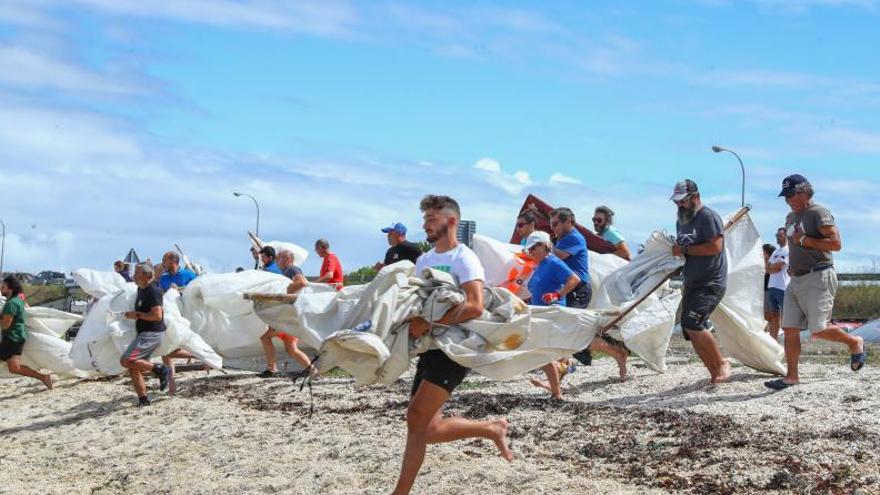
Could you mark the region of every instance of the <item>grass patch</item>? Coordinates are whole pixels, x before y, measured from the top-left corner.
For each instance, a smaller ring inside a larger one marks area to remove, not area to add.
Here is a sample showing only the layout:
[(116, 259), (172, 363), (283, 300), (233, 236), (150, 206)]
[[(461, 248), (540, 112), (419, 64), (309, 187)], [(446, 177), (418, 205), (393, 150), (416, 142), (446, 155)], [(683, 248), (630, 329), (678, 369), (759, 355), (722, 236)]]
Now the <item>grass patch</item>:
[(52, 301), (66, 297), (69, 294), (67, 288), (62, 285), (45, 285), (23, 284), (23, 288), (28, 302), (31, 306), (38, 306), (47, 302)]
[(846, 286), (840, 286), (836, 295), (833, 314), (834, 318), (839, 319), (869, 319), (880, 318), (880, 286), (863, 284)]
[(335, 366), (334, 368), (321, 375), (325, 377), (338, 378), (350, 378), (353, 376), (341, 368)]

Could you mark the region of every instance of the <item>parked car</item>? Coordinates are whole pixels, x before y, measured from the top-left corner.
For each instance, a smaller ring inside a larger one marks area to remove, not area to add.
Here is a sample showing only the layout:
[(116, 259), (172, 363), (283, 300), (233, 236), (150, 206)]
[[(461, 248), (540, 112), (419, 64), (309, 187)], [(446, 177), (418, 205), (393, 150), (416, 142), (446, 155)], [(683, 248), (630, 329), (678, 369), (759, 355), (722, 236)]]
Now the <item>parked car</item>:
[(64, 273), (52, 271), (42, 271), (34, 278), (33, 283), (45, 285), (52, 284), (66, 284), (66, 278)]

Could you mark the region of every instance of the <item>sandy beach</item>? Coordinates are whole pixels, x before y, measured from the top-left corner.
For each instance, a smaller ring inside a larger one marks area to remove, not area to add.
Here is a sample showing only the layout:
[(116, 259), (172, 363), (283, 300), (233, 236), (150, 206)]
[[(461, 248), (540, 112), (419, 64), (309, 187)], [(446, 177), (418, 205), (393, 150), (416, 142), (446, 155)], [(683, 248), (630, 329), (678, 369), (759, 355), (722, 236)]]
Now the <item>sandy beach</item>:
[[(431, 446), (414, 494), (551, 493), (648, 494), (657, 493), (880, 493), (880, 370), (875, 365), (853, 374), (840, 356), (820, 356), (803, 366), (803, 385), (776, 394), (761, 386), (766, 376), (737, 365), (731, 383), (706, 388), (704, 370), (682, 346), (669, 357), (669, 372), (659, 376), (632, 359), (630, 380), (620, 384), (611, 361), (604, 358), (566, 378), (566, 401), (556, 403), (528, 383), (528, 377), (497, 383), (472, 374), (451, 399), (447, 411), (473, 418), (507, 417), (515, 460), (509, 464), (500, 459), (491, 443), (478, 440)], [(339, 376), (321, 377), (313, 386), (314, 414), (309, 418), (310, 398), (287, 378), (259, 379), (251, 371), (233, 370), (226, 375), (193, 371), (179, 374), (177, 396), (153, 392), (153, 406), (137, 409), (127, 376), (90, 381), (61, 380), (50, 393), (37, 382), (21, 379), (0, 381), (0, 436), (5, 444), (0, 459), (0, 493), (81, 494), (151, 493), (171, 494), (264, 493), (297, 494), (389, 494), (399, 469), (405, 434), (404, 415), (411, 372), (393, 387), (371, 386), (355, 388), (351, 379)]]

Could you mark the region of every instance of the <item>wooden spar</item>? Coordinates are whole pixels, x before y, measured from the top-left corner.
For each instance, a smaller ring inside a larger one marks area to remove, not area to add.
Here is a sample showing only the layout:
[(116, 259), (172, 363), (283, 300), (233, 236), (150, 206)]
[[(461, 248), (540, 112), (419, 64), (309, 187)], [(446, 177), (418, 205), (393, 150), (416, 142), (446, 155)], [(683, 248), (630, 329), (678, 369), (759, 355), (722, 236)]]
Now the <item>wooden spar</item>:
[(196, 271), (192, 265), (188, 258), (180, 247), (177, 243), (174, 243), (174, 245), (177, 250), (178, 251), (185, 262), (185, 268), (186, 268), (196, 273)]
[(297, 300), (297, 294), (276, 294), (254, 293), (243, 293), (243, 299), (250, 300), (257, 302), (281, 302), (292, 303)]
[[(610, 322), (599, 329), (599, 333), (603, 333), (614, 327), (617, 324), (638, 306), (642, 303), (656, 291), (672, 278), (678, 270), (672, 272), (665, 277), (648, 292), (636, 301)], [(725, 232), (745, 216), (751, 208), (750, 206), (745, 206), (736, 213), (724, 227)]]

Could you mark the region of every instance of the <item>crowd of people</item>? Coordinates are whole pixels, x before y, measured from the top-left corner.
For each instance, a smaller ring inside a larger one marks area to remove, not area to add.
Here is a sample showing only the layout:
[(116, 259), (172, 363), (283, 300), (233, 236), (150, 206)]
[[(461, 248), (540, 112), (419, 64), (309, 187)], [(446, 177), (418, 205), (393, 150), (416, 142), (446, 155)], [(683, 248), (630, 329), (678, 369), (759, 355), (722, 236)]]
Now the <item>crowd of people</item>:
[[(785, 177), (780, 194), (791, 209), (775, 236), (778, 246), (765, 250), (766, 286), (766, 315), (769, 333), (775, 338), (782, 327), (788, 370), (784, 377), (766, 382), (768, 388), (781, 390), (799, 383), (800, 331), (849, 346), (851, 370), (857, 371), (865, 365), (864, 342), (830, 323), (837, 282), (832, 253), (841, 250), (841, 237), (830, 210), (813, 202), (814, 189), (801, 174)], [(683, 258), (683, 294), (680, 311), (683, 333), (708, 371), (710, 383), (722, 383), (731, 377), (731, 365), (722, 355), (709, 318), (726, 294), (728, 268), (725, 253), (725, 226), (719, 214), (703, 203), (697, 184), (688, 178), (675, 184), (671, 198), (677, 209), (676, 236), (671, 255)], [(506, 420), (478, 421), (441, 415), (445, 403), (470, 370), (454, 361), (435, 345), (418, 356), (406, 417), (407, 437), (401, 472), (394, 493), (408, 494), (423, 463), (427, 444), (483, 437), (494, 442), (501, 456), (509, 461), (514, 456), (507, 444)], [(477, 255), (455, 236), (461, 217), (460, 204), (448, 196), (428, 195), (420, 202), (424, 231), (432, 248), (425, 253), (406, 238), (407, 226), (397, 222), (384, 229), (390, 248), (374, 270), (404, 260), (415, 262), (415, 274), (429, 268), (450, 273), (465, 296), (464, 302), (448, 311), (436, 324), (452, 326), (482, 316), (485, 274)], [(527, 210), (518, 216), (516, 226), (524, 251), (536, 264), (528, 284), (531, 305), (555, 305), (587, 309), (592, 297), (587, 240), (577, 229), (575, 212), (564, 206), (550, 212), (550, 232), (537, 230), (535, 213)], [(138, 263), (132, 281), (138, 285), (135, 307), (124, 316), (135, 321), (137, 336), (121, 357), (121, 364), (129, 370), (140, 405), (149, 405), (143, 375), (151, 373), (159, 379), (159, 389), (163, 391), (173, 378), (172, 357), (188, 357), (180, 349), (164, 357), (163, 365), (149, 360), (159, 346), (164, 330), (162, 303), (164, 291), (184, 289), (197, 275), (180, 264), (180, 256), (168, 251), (160, 264)], [(0, 354), (11, 372), (38, 379), (51, 388), (51, 378), (21, 364), (20, 356), (27, 334), (21, 284), (9, 276), (3, 282), (2, 340)], [(627, 348), (621, 343), (599, 335), (586, 349), (542, 367), (547, 381), (533, 380), (534, 385), (546, 388), (554, 399), (562, 399), (561, 379), (573, 368), (573, 359), (589, 365), (594, 351), (604, 353), (617, 360), (621, 378), (626, 377)], [(298, 267), (293, 252), (264, 246), (252, 251), (261, 269), (290, 278), (288, 293), (297, 293), (310, 283)], [(298, 337), (269, 328), (260, 339), (266, 357), (266, 368), (259, 376), (270, 377), (278, 375), (273, 338), (281, 339), (286, 352), (303, 368), (310, 369), (311, 359), (298, 348)], [(615, 213), (606, 206), (596, 207), (591, 220), (597, 233), (614, 247), (614, 254), (628, 261), (632, 255), (625, 240), (614, 224)], [(325, 238), (315, 241), (314, 250), (323, 259), (317, 282), (341, 288), (344, 281), (342, 265)], [(427, 334), (432, 324), (417, 316), (408, 322), (409, 334), (413, 340)], [(127, 267), (118, 261), (116, 267), (123, 277)]]

